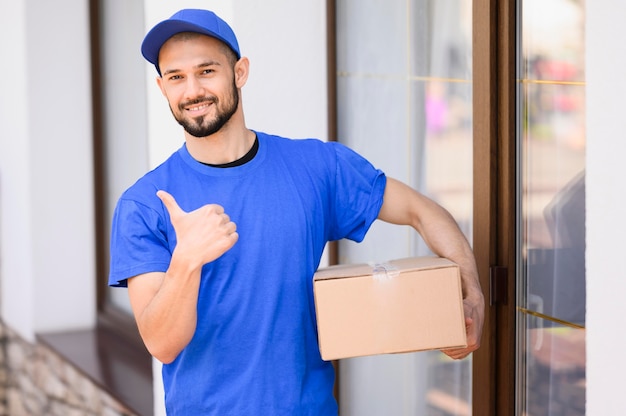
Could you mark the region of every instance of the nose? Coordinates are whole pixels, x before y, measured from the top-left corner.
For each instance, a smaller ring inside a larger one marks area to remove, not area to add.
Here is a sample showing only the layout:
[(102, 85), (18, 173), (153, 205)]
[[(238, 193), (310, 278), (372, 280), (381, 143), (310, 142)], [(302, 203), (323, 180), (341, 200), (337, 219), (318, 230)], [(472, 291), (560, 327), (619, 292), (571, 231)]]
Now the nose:
[(195, 99), (204, 95), (205, 91), (204, 87), (201, 81), (197, 77), (193, 76), (189, 76), (186, 81), (185, 98), (188, 100)]

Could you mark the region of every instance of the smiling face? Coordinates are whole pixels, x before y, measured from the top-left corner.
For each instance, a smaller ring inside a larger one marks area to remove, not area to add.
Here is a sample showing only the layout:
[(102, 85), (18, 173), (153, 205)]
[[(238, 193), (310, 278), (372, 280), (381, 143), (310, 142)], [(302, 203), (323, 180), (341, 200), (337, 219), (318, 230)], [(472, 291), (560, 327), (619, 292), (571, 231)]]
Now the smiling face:
[(162, 47), (159, 54), (159, 65), (162, 75), (157, 81), (161, 90), (168, 101), (173, 116), (188, 134), (197, 137), (206, 137), (218, 132), (228, 123), (239, 108), (239, 87), (236, 76), (238, 64), (234, 55), (226, 45), (216, 39), (199, 34), (183, 33), (170, 38)]

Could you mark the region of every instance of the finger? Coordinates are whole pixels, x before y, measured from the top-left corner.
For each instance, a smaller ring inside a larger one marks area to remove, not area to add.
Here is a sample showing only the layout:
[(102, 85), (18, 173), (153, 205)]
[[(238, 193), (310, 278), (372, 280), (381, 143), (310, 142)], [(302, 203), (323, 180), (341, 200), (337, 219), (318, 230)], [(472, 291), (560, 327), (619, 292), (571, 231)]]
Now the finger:
[(186, 212), (181, 209), (172, 195), (162, 190), (157, 191), (157, 195), (161, 200), (170, 214), (170, 217), (174, 217), (179, 216), (186, 214)]
[(447, 350), (441, 350), (441, 353), (442, 352), (450, 358), (452, 359), (459, 360), (465, 358), (469, 355), (470, 352), (464, 349), (461, 350), (457, 349), (449, 349)]

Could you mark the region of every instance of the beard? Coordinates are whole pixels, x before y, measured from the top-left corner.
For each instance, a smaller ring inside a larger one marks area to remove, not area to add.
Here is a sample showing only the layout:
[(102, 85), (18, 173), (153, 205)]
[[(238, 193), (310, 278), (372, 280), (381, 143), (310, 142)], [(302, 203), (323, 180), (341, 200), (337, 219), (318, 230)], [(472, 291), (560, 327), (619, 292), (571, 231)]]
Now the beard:
[[(179, 104), (178, 108), (179, 112), (177, 113), (170, 107), (171, 112), (178, 123), (183, 127), (186, 132), (195, 137), (200, 138), (209, 136), (219, 131), (231, 118), (238, 108), (239, 100), (239, 95), (234, 80), (229, 94), (225, 96), (224, 100), (220, 100), (214, 96), (210, 96), (202, 97)], [(216, 112), (215, 116), (205, 115), (193, 118), (185, 117), (185, 107), (196, 105), (202, 103), (211, 103), (215, 106)]]

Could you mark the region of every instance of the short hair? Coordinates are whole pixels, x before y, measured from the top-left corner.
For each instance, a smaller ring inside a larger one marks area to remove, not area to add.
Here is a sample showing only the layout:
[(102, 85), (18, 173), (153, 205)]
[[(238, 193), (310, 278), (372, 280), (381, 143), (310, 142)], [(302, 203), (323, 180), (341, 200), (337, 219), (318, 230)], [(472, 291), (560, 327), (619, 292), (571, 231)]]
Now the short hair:
[[(236, 52), (231, 49), (227, 44), (217, 38), (213, 38), (219, 41), (221, 51), (225, 54), (232, 68), (234, 68), (234, 66), (238, 60)], [(181, 40), (183, 41), (195, 39), (199, 37), (208, 36), (200, 33), (194, 32), (181, 32), (172, 36), (167, 40)], [(161, 73), (159, 65), (157, 65), (157, 69), (160, 75)]]

